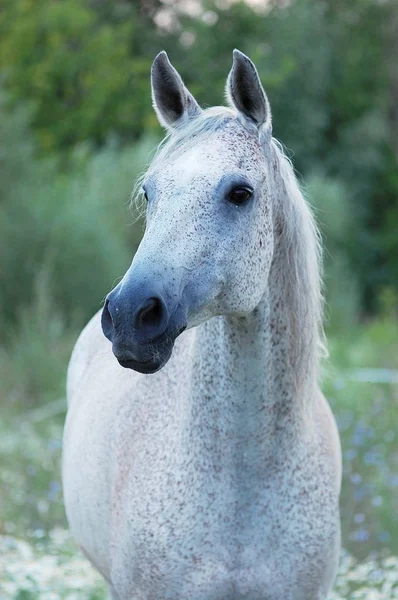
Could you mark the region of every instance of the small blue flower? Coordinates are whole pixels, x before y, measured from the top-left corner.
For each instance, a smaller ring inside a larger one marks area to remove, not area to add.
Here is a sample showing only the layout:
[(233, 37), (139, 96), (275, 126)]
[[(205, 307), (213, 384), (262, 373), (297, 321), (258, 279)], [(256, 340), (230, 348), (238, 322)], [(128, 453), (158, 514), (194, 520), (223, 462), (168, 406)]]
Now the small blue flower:
[(368, 541), (369, 537), (369, 531), (364, 528), (360, 528), (352, 533), (351, 538), (355, 541), (359, 542), (363, 542)]
[(359, 485), (362, 481), (362, 476), (358, 473), (353, 473), (350, 478), (352, 483), (355, 485)]
[(360, 487), (362, 488), (355, 489), (354, 492), (354, 499), (358, 502), (362, 502), (365, 498), (367, 494), (366, 488), (364, 487)]
[(347, 461), (351, 461), (358, 457), (358, 452), (356, 448), (350, 448), (344, 452), (344, 457)]
[(383, 498), (380, 495), (373, 497), (372, 502), (373, 506), (378, 507), (382, 506), (383, 502)]
[(398, 487), (398, 474), (394, 473), (389, 476), (389, 482), (392, 487)]
[(354, 521), (356, 524), (360, 524), (364, 522), (365, 518), (365, 515), (362, 513), (358, 513), (354, 515)]
[(62, 439), (60, 438), (53, 438), (48, 440), (48, 445), (47, 443), (48, 450), (52, 451), (57, 450), (62, 448)]
[(378, 533), (378, 539), (383, 543), (387, 543), (391, 541), (391, 535), (389, 532), (385, 531), (382, 531)]
[(50, 501), (54, 501), (58, 498), (61, 487), (58, 481), (51, 481), (49, 487), (48, 494), (47, 492), (48, 500)]

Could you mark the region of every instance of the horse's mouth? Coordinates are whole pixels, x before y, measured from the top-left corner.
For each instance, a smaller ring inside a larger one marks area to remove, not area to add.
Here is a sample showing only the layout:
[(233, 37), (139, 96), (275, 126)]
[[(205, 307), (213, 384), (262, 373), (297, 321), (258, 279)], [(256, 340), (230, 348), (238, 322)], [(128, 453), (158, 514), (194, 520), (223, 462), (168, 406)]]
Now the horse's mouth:
[(173, 350), (175, 340), (186, 328), (186, 324), (174, 333), (174, 335), (163, 336), (159, 339), (158, 339), (156, 344), (157, 348), (156, 351), (150, 359), (142, 361), (130, 358), (122, 358), (116, 357), (120, 365), (125, 368), (131, 369), (143, 374), (153, 374), (163, 368), (169, 360)]
[(153, 374), (163, 368), (168, 361), (172, 352), (172, 348), (169, 354), (166, 358), (162, 357), (158, 359), (154, 359), (147, 361), (141, 362), (134, 360), (123, 360), (117, 359), (120, 365), (125, 368), (131, 369), (140, 373), (145, 374)]

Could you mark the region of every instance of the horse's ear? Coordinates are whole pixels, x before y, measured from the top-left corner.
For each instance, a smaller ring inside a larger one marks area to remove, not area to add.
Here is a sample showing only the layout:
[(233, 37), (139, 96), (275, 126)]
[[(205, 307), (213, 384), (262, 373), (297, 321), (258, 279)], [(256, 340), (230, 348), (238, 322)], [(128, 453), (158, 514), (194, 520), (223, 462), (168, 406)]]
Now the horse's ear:
[(235, 49), (233, 52), (233, 64), (227, 80), (226, 93), (229, 103), (233, 106), (242, 114), (259, 128), (260, 127), (264, 130), (271, 130), (271, 112), (269, 102), (261, 83), (256, 67), (253, 63), (246, 55)]
[(158, 54), (153, 63), (151, 73), (152, 97), (153, 105), (158, 117), (159, 121), (164, 127), (169, 128), (182, 123), (199, 114), (201, 110), (197, 102), (185, 86), (180, 76), (176, 70), (171, 64), (165, 51), (163, 51)]

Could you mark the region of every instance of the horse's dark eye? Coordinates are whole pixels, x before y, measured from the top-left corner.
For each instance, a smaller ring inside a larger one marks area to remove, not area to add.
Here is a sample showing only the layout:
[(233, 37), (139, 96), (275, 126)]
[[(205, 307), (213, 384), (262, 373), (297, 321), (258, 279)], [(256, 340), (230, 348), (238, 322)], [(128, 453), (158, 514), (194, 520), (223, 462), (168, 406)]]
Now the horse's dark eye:
[(147, 193), (145, 189), (141, 190), (143, 191), (144, 197), (146, 201), (147, 203), (148, 201), (148, 197)]
[(246, 188), (240, 187), (242, 188), (236, 188), (231, 191), (228, 196), (228, 200), (233, 203), (237, 205), (241, 205), (245, 203), (249, 200), (253, 193), (253, 192), (250, 188)]

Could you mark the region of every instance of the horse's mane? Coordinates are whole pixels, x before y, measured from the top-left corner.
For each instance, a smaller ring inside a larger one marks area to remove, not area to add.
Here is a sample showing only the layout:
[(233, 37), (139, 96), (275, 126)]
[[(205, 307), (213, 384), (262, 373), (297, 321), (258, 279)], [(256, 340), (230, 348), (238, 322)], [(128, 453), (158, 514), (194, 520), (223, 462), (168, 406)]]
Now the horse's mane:
[[(267, 152), (267, 158), (273, 161), (274, 169), (270, 169), (274, 174), (273, 186), (280, 192), (274, 195), (274, 213), (280, 221), (280, 232), (274, 262), (280, 257), (279, 268), (284, 262), (285, 268), (280, 271), (279, 276), (284, 278), (282, 284), (285, 291), (286, 307), (291, 339), (290, 346), (291, 362), (298, 384), (317, 379), (320, 356), (326, 354), (322, 324), (323, 308), (321, 285), (321, 253), (320, 235), (313, 216), (300, 188), (291, 163), (285, 154), (281, 143), (272, 137), (270, 147)], [(212, 107), (204, 110), (191, 121), (171, 130), (158, 146), (148, 170), (139, 178), (134, 189), (133, 198), (139, 198), (139, 191), (146, 176), (161, 162), (175, 152), (182, 153), (193, 147), (199, 138), (213, 133), (237, 118), (236, 110), (225, 107)]]
[(299, 384), (309, 378), (317, 380), (320, 358), (327, 355), (322, 323), (323, 319), (322, 272), (322, 251), (320, 234), (309, 206), (300, 188), (291, 163), (284, 153), (281, 143), (273, 138), (271, 143), (272, 159), (276, 164), (275, 176), (279, 179), (280, 194), (275, 199), (277, 203), (276, 214), (281, 226), (279, 240), (281, 260), (285, 265), (285, 278), (284, 285), (291, 339), (291, 360)]

